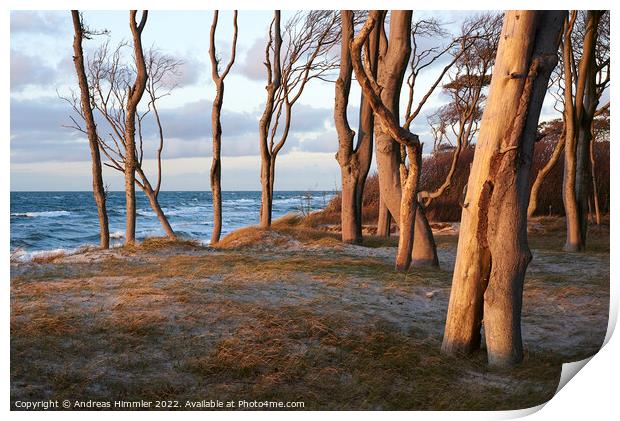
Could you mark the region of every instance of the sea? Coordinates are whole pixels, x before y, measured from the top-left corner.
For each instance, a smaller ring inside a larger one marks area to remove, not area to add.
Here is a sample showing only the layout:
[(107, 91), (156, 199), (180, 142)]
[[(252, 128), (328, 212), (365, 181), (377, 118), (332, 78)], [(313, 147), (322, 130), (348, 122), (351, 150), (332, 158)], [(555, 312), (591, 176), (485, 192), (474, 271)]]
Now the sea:
[[(10, 254), (24, 260), (43, 253), (60, 251), (71, 252), (83, 246), (99, 244), (99, 227), (96, 206), (92, 192), (10, 192)], [(209, 243), (213, 225), (212, 192), (196, 191), (160, 191), (159, 202), (173, 229), (179, 237), (197, 240), (205, 244)], [(222, 209), (223, 215), (222, 236), (241, 227), (258, 224), (261, 192), (255, 191), (222, 191)], [(280, 191), (274, 193), (273, 214), (274, 219), (289, 213), (302, 213), (324, 208), (336, 192), (330, 191)], [(125, 213), (125, 192), (108, 192), (107, 205), (112, 246), (123, 244), (124, 239)], [(137, 209), (136, 236), (138, 240), (165, 234), (145, 195), (137, 190)]]

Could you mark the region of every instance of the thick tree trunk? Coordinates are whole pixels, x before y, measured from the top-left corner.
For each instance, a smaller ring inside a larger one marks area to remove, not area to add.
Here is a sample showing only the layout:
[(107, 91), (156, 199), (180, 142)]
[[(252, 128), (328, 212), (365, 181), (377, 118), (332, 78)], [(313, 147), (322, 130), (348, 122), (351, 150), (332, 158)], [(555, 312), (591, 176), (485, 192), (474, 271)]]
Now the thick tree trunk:
[(358, 189), (357, 182), (357, 178), (355, 174), (351, 174), (350, 169), (342, 168), (342, 173), (341, 212), (341, 237), (343, 242), (357, 244), (362, 243), (362, 234), (361, 225), (358, 218), (359, 216), (357, 196)]
[[(343, 243), (362, 243), (362, 221), (363, 191), (365, 182), (370, 166), (372, 155), (372, 138), (373, 116), (372, 109), (363, 96), (361, 101), (358, 143), (355, 148), (353, 144), (355, 133), (349, 126), (347, 115), (347, 111), (352, 75), (352, 67), (350, 51), (350, 43), (353, 38), (353, 11), (341, 10), (342, 32), (340, 71), (336, 84), (334, 115), (334, 119), (338, 136), (339, 148), (336, 157), (341, 169), (341, 181), (342, 185), (341, 202), (341, 235)], [(378, 51), (378, 29), (376, 25), (369, 41), (370, 64), (371, 70), (376, 68), (376, 55)]]
[[(399, 104), (400, 92), (408, 60), (411, 50), (409, 35), (411, 28), (411, 12), (403, 11), (391, 11), (389, 40), (384, 54), (380, 56), (378, 73), (379, 83), (382, 87), (381, 98), (386, 107), (395, 115), (399, 115)], [(400, 148), (397, 142), (379, 126), (376, 126), (376, 158), (379, 177), (380, 195), (389, 212), (401, 228), (400, 218), (401, 202), (401, 182), (399, 174), (400, 160)], [(430, 226), (423, 213), (412, 211), (410, 216), (414, 216), (417, 227), (414, 231), (412, 251), (414, 265), (438, 265), (435, 245)], [(386, 221), (380, 218), (378, 225), (378, 235), (383, 235)]]
[[(575, 252), (584, 250), (586, 245), (588, 204), (589, 192), (591, 186), (590, 173), (590, 153), (589, 148), (592, 137), (592, 123), (598, 102), (595, 92), (596, 88), (595, 49), (597, 37), (597, 29), (601, 15), (601, 11), (588, 11), (586, 26), (583, 43), (583, 49), (576, 76), (569, 60), (565, 60), (564, 69), (565, 80), (573, 82), (565, 87), (565, 106), (566, 136), (564, 183), (563, 188), (563, 198), (566, 215), (567, 235), (565, 250)], [(572, 53), (571, 26), (565, 31), (564, 44), (564, 57), (570, 57)], [(574, 84), (575, 92), (574, 98), (571, 91)]]
[(341, 238), (344, 243), (362, 243), (361, 221), (357, 218), (359, 214), (357, 196), (358, 189), (357, 182), (359, 174), (359, 164), (354, 151), (353, 142), (355, 132), (350, 128), (347, 115), (347, 111), (352, 75), (352, 67), (350, 51), (350, 43), (353, 37), (353, 12), (348, 10), (341, 10), (342, 36), (339, 73), (335, 89), (334, 119), (337, 133), (339, 146), (336, 158), (340, 166), (342, 191), (341, 196)]
[[(399, 116), (399, 99), (403, 80), (411, 50), (410, 37), (412, 12), (393, 10), (390, 16), (390, 25), (389, 40), (385, 53), (379, 56), (378, 83), (382, 87), (381, 96), (382, 102), (394, 116)], [(399, 222), (401, 199), (401, 190), (399, 170), (400, 166), (400, 145), (379, 125), (375, 125), (376, 156), (381, 198), (394, 219)], [(379, 24), (383, 26), (383, 20)]]
[(415, 218), (414, 240), (412, 254), (412, 264), (416, 267), (439, 267), (439, 262), (437, 254), (436, 245), (431, 227), (422, 205), (418, 203)]
[(98, 136), (91, 105), (88, 82), (85, 69), (82, 45), (82, 41), (84, 37), (83, 28), (79, 12), (76, 10), (72, 10), (72, 18), (75, 32), (73, 46), (74, 54), (73, 59), (79, 84), (81, 97), (81, 106), (84, 117), (91, 155), (93, 194), (97, 207), (100, 229), (100, 247), (104, 249), (109, 248), (109, 229), (107, 212), (106, 207), (106, 195), (102, 175), (102, 167), (99, 148)]
[(378, 216), (377, 225), (377, 231), (376, 235), (382, 237), (389, 237), (391, 233), (391, 216), (388, 209), (380, 195)]
[(550, 74), (557, 62), (558, 37), (566, 12), (556, 11), (508, 11), (505, 16), (488, 98), (482, 120), (462, 215), (455, 267), (442, 349), (448, 353), (468, 353), (480, 346), (481, 330), (483, 316), (489, 364), (501, 366), (516, 364), (522, 360), (522, 348), (520, 324), (523, 283), (526, 269), (531, 257), (527, 242), (527, 208), (529, 196), (529, 174), (537, 125)]
[(133, 10), (130, 13), (130, 27), (132, 34), (136, 72), (136, 79), (133, 85), (128, 88), (125, 128), (125, 172), (126, 214), (126, 227), (125, 244), (131, 244), (135, 242), (136, 207), (135, 188), (135, 173), (137, 165), (135, 137), (135, 123), (137, 107), (141, 99), (146, 87), (147, 77), (147, 73), (141, 38), (142, 31), (147, 20), (148, 12), (143, 11), (141, 20), (139, 24), (135, 21), (137, 11)]

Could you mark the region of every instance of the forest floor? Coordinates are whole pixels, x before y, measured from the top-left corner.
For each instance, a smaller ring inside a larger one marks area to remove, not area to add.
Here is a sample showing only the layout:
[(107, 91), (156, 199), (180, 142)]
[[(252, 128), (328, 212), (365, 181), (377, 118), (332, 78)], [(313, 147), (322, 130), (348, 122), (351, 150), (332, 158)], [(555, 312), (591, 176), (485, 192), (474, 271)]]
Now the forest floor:
[(441, 269), (412, 269), (407, 275), (393, 271), (396, 239), (367, 238), (364, 246), (343, 245), (335, 233), (304, 224), (298, 217), (284, 217), (269, 232), (250, 227), (231, 234), (213, 249), (190, 242), (169, 242), (159, 239), (146, 240), (141, 246), (100, 251), (87, 249), (72, 255), (52, 255), (25, 262), (11, 262), (11, 404), (18, 400), (171, 401), (170, 405), (186, 409), (186, 402), (208, 400), (304, 402), (304, 409), (496, 410), (532, 407), (551, 399), (557, 387), (562, 363), (587, 358), (599, 349), (606, 333), (609, 301), (609, 227), (591, 229), (588, 252), (578, 255), (563, 252), (563, 220), (544, 218), (531, 222), (530, 246), (534, 256), (526, 277), (523, 314), (524, 363), (513, 369), (488, 369), (484, 349), (470, 356), (459, 358), (440, 354), (457, 239), (453, 226), (438, 226), (437, 240)]

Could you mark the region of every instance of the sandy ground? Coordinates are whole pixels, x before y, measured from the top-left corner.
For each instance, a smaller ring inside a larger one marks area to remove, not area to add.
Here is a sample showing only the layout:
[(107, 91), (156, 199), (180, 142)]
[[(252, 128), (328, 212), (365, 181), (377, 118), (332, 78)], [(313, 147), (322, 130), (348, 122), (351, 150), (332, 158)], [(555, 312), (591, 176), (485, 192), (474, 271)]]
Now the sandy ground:
[[(396, 248), (343, 245), (329, 238), (308, 240), (283, 232), (267, 233), (259, 244), (225, 249), (186, 246), (139, 250), (90, 251), (54, 258), (49, 262), (11, 263), (11, 318), (12, 346), (11, 399), (108, 399), (121, 398), (160, 399), (244, 398), (305, 401), (308, 409), (484, 409), (528, 407), (549, 400), (558, 384), (560, 364), (596, 353), (606, 333), (609, 298), (609, 254), (606, 250), (579, 255), (563, 253), (560, 248), (534, 245), (524, 293), (523, 334), (526, 359), (522, 367), (512, 370), (487, 370), (483, 350), (473, 356), (457, 359), (439, 354), (457, 242), (452, 227), (441, 227), (444, 233), (437, 236), (441, 269), (415, 269), (407, 275), (392, 271)], [(480, 393), (479, 402), (468, 397)]]

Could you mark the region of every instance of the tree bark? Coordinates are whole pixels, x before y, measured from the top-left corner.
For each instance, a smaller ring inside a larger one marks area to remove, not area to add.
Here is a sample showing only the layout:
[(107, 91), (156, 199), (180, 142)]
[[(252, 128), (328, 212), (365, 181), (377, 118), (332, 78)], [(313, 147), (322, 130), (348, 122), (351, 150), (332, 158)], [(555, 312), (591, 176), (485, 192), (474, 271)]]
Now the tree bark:
[(437, 254), (436, 245), (430, 224), (423, 207), (418, 201), (415, 219), (414, 240), (412, 252), (412, 263), (414, 267), (439, 267), (439, 262)]
[[(567, 236), (565, 250), (574, 252), (583, 251), (586, 245), (588, 204), (591, 183), (590, 176), (590, 169), (589, 147), (592, 137), (592, 123), (598, 102), (595, 91), (596, 87), (596, 76), (595, 49), (597, 37), (597, 29), (601, 15), (601, 11), (588, 11), (582, 54), (576, 75), (571, 66), (571, 60), (564, 59), (564, 79), (572, 83), (567, 83), (564, 94), (566, 130), (565, 163), (563, 190), (563, 198), (566, 216)], [(564, 37), (564, 57), (573, 57), (571, 37), (576, 14), (573, 11), (573, 17), (567, 25)], [(572, 87), (574, 83), (576, 95), (572, 96)]]
[(125, 244), (131, 244), (135, 242), (136, 207), (135, 188), (135, 173), (137, 164), (135, 138), (136, 111), (146, 87), (147, 77), (147, 73), (142, 44), (141, 35), (147, 20), (148, 15), (148, 11), (143, 11), (140, 23), (136, 23), (136, 10), (131, 10), (129, 22), (132, 35), (134, 51), (134, 56), (136, 68), (136, 79), (131, 87), (128, 88), (125, 128), (125, 167), (124, 171), (125, 175), (126, 217), (126, 227)]
[(416, 197), (421, 165), (422, 148), (419, 147), (414, 150), (414, 148), (408, 148), (408, 154), (410, 162), (409, 170), (407, 171), (404, 162), (401, 166), (401, 173), (402, 197), (400, 210), (399, 227), (399, 239), (395, 267), (397, 271), (408, 271), (412, 260), (412, 250), (414, 243), (414, 235), (416, 223), (416, 213), (420, 210), (419, 206), (414, 205), (417, 201)]
[(380, 195), (378, 216), (377, 225), (377, 231), (376, 235), (382, 237), (389, 237), (391, 233), (391, 216), (388, 209)]
[(82, 112), (84, 117), (91, 155), (93, 194), (97, 207), (100, 230), (100, 246), (103, 250), (109, 248), (109, 241), (110, 237), (107, 212), (106, 207), (106, 195), (102, 175), (102, 168), (96, 124), (94, 120), (89, 91), (88, 81), (85, 70), (82, 42), (84, 38), (83, 24), (78, 10), (71, 10), (74, 29), (74, 35), (73, 48), (74, 54), (73, 59), (80, 89), (80, 96)]
[[(271, 227), (272, 205), (272, 190), (273, 180), (271, 179), (273, 172), (271, 164), (271, 153), (268, 142), (270, 123), (273, 115), (275, 102), (275, 94), (281, 83), (281, 61), (280, 54), (282, 42), (280, 26), (280, 10), (274, 11), (273, 30), (273, 38), (270, 31), (270, 40), (265, 52), (268, 69), (269, 82), (266, 88), (267, 92), (267, 99), (264, 111), (259, 123), (259, 139), (261, 158), (261, 197), (260, 220), (260, 227), (267, 228)], [(273, 41), (273, 65), (269, 58), (270, 46)]]
[[(399, 116), (399, 101), (402, 84), (411, 50), (410, 40), (411, 24), (411, 11), (391, 11), (389, 41), (382, 40), (385, 45), (384, 52), (379, 59), (378, 76), (378, 83), (382, 87), (381, 98), (386, 107), (395, 115)], [(400, 225), (400, 214), (402, 198), (401, 181), (399, 170), (401, 158), (398, 143), (380, 126), (376, 126), (376, 156), (380, 190), (380, 196), (392, 217)], [(415, 226), (412, 249), (414, 266), (438, 266), (438, 261), (435, 244), (430, 225), (423, 212), (412, 212), (410, 216), (414, 217)], [(378, 225), (378, 235), (385, 235), (385, 218)], [(417, 208), (417, 200), (414, 200), (415, 205)]]
[(520, 323), (523, 283), (526, 269), (531, 257), (527, 241), (527, 209), (529, 194), (529, 173), (538, 121), (550, 74), (556, 64), (559, 35), (566, 12), (559, 11), (508, 11), (505, 16), (488, 98), (477, 143), (462, 215), (457, 254), (442, 349), (445, 353), (468, 353), (480, 347), (481, 329), (483, 317), (489, 364), (495, 366), (514, 365), (522, 360), (522, 344)]
[(211, 245), (219, 242), (221, 234), (222, 224), (221, 172), (221, 141), (222, 137), (221, 118), (221, 111), (223, 103), (224, 93), (224, 80), (228, 74), (235, 60), (238, 29), (237, 22), (237, 11), (234, 11), (233, 22), (234, 31), (233, 36), (231, 58), (222, 74), (219, 71), (219, 61), (216, 50), (215, 35), (217, 27), (219, 11), (214, 11), (213, 20), (210, 33), (210, 47), (209, 52), (212, 68), (212, 76), (216, 89), (216, 94), (212, 106), (211, 122), (212, 124), (212, 146), (213, 150), (210, 174), (210, 180), (212, 195), (213, 217), (213, 228), (211, 238)]
[[(399, 101), (401, 89), (411, 50), (410, 36), (412, 11), (391, 11), (390, 22), (389, 42), (383, 39), (384, 53), (379, 56), (378, 77), (378, 84), (382, 87), (381, 94), (381, 99), (383, 103), (394, 116), (399, 116)], [(376, 153), (376, 158), (381, 198), (395, 221), (399, 222), (401, 198), (401, 190), (399, 170), (400, 164), (400, 149), (398, 143), (379, 125), (375, 125)], [(383, 19), (380, 19), (380, 26), (383, 26)]]
[[(380, 88), (375, 79), (369, 74), (362, 64), (361, 57), (361, 48), (374, 26), (380, 21), (382, 14), (377, 11), (372, 11), (358, 35), (351, 43), (351, 52), (353, 69), (364, 94), (368, 99), (378, 121), (383, 133), (398, 143), (399, 182), (407, 189), (401, 193), (399, 212), (403, 212), (404, 218), (399, 218), (399, 244), (396, 262), (396, 270), (407, 271), (410, 263), (414, 228), (416, 201), (419, 173), (419, 158), (421, 154), (421, 147), (418, 136), (412, 133), (407, 129), (400, 126), (398, 111), (394, 112), (394, 107), (398, 100), (386, 101), (380, 94), (385, 87)], [(411, 27), (411, 15), (406, 12), (401, 16), (401, 12), (393, 12), (390, 27), (394, 34), (394, 39), (401, 39), (394, 44), (405, 46), (402, 52), (411, 50), (409, 34)], [(390, 60), (386, 60), (386, 66), (393, 62), (398, 62), (395, 56)], [(409, 169), (405, 164), (406, 155), (409, 155)], [(408, 53), (405, 58), (405, 64), (408, 60)], [(402, 255), (407, 250), (408, 256)]]
[[(353, 141), (355, 133), (349, 126), (347, 115), (347, 111), (352, 75), (352, 67), (350, 51), (350, 42), (353, 38), (352, 26), (353, 18), (353, 11), (341, 10), (342, 32), (340, 70), (336, 85), (334, 117), (339, 143), (339, 147), (336, 157), (341, 169), (341, 181), (342, 185), (341, 202), (341, 237), (343, 242), (358, 244), (362, 242), (362, 223), (363, 191), (365, 182), (370, 166), (372, 155), (372, 138), (373, 112), (362, 94), (360, 113), (360, 132), (358, 136), (358, 145), (354, 148)], [(368, 51), (371, 69), (376, 73), (376, 57), (378, 45), (378, 28), (374, 27)]]

